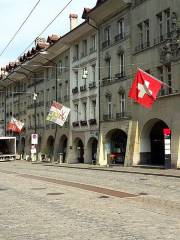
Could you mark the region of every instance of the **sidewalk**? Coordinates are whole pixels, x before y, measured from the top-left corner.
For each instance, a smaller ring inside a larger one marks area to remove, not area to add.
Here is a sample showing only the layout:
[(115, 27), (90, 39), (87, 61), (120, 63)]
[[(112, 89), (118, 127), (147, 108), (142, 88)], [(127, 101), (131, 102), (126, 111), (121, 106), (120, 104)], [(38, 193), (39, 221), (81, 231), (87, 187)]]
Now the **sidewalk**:
[(38, 162), (33, 162), (33, 164), (41, 164), (47, 166), (62, 167), (67, 168), (84, 169), (88, 170), (105, 171), (117, 172), (124, 173), (130, 173), (146, 175), (162, 176), (167, 177), (171, 177), (180, 178), (180, 169), (164, 169), (152, 168), (147, 166), (139, 167), (132, 167), (114, 166), (104, 167), (97, 165), (88, 164), (84, 164), (76, 163), (78, 164), (73, 164), (61, 163), (63, 164), (56, 163)]

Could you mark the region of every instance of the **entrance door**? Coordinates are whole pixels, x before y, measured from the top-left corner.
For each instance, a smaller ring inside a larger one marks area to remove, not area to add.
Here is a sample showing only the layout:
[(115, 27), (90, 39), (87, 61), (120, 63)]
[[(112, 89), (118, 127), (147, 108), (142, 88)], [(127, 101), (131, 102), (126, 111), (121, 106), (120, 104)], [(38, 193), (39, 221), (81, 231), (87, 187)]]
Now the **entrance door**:
[(167, 126), (164, 122), (160, 121), (153, 126), (153, 127), (150, 134), (151, 144), (151, 164), (154, 165), (165, 165), (165, 149), (164, 138), (163, 129), (166, 128), (167, 128)]
[(84, 163), (84, 148), (83, 144), (81, 140), (79, 140), (77, 146), (77, 154), (78, 162), (80, 163)]

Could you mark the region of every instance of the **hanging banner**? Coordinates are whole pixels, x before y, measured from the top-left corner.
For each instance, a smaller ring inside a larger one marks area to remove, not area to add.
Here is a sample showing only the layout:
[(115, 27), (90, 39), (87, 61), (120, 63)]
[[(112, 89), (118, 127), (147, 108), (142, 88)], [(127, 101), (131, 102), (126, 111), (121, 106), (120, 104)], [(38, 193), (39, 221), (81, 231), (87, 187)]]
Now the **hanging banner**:
[(57, 102), (53, 101), (53, 104), (51, 106), (50, 111), (48, 115), (46, 120), (53, 122), (61, 126), (63, 126), (67, 118), (70, 111), (70, 108), (66, 107), (61, 104)]

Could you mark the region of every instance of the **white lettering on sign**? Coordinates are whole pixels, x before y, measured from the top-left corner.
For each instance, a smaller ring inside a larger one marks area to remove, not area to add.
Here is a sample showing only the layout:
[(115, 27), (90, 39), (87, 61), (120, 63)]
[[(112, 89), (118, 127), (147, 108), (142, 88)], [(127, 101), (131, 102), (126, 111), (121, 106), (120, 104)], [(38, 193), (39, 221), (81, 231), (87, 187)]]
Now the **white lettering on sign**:
[(140, 83), (138, 83), (138, 87), (139, 93), (138, 94), (138, 98), (143, 98), (145, 94), (150, 95), (152, 95), (152, 91), (149, 89), (149, 85), (150, 83), (149, 82), (145, 80), (144, 83), (144, 85)]

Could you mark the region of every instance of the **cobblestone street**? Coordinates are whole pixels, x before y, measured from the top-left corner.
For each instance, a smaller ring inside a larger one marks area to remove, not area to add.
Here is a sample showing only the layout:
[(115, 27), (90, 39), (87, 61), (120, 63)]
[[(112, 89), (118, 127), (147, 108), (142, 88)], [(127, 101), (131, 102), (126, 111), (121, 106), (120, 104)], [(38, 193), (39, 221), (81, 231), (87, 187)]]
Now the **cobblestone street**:
[[(179, 178), (156, 176), (128, 173), (104, 171), (91, 171), (84, 169), (77, 169), (47, 166), (21, 161), (0, 163), (0, 192), (1, 196), (0, 215), (0, 240), (20, 240), (24, 239), (43, 240), (54, 240), (58, 239), (69, 240), (89, 239), (108, 240), (112, 239), (123, 240), (153, 240), (157, 239), (162, 240), (177, 240), (180, 235), (180, 205), (179, 201), (180, 197), (180, 187)], [(113, 195), (113, 191), (108, 190), (114, 190), (119, 196)]]

